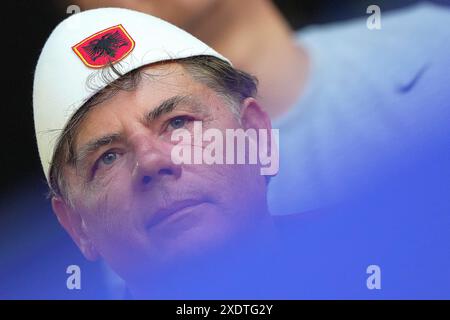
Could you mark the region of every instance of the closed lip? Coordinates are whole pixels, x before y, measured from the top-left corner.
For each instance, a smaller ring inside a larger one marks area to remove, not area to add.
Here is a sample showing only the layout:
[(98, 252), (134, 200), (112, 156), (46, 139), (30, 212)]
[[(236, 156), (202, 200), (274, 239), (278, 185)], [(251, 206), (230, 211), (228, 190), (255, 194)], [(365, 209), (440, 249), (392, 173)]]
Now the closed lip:
[(197, 206), (206, 202), (206, 201), (202, 200), (192, 199), (185, 200), (172, 202), (169, 206), (163, 208), (156, 211), (149, 220), (146, 226), (148, 229), (160, 223), (176, 213), (187, 208), (193, 207)]

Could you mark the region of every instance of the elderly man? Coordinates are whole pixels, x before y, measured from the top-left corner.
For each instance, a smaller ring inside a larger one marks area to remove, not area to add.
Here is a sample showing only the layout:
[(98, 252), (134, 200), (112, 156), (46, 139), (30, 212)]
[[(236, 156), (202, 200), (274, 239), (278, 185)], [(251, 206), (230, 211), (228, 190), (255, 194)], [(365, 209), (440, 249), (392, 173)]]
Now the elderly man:
[[(282, 146), (292, 167), (281, 164), (289, 181), (298, 181), (298, 174), (306, 174), (320, 184), (324, 178), (350, 185), (355, 191), (355, 184), (329, 170), (301, 166), (304, 159), (320, 167), (323, 163), (345, 164), (345, 172), (358, 176), (356, 171), (371, 173), (364, 176), (371, 186), (369, 193), (321, 220), (322, 215), (304, 216), (301, 224), (289, 224), (295, 232), (277, 233), (277, 220), (268, 215), (265, 192), (268, 177), (260, 175), (267, 163), (262, 156), (255, 162), (250, 151), (243, 163), (232, 164), (216, 156), (229, 151), (214, 142), (229, 130), (270, 131), (269, 121), (255, 99), (255, 83), (251, 77), (230, 67), (226, 59), (186, 33), (154, 18), (124, 10), (104, 9), (79, 14), (66, 21), (55, 30), (45, 46), (37, 67), (34, 96), (37, 137), (42, 163), (52, 191), (52, 205), (59, 219), (88, 259), (103, 258), (125, 281), (135, 297), (325, 298), (362, 297), (417, 297), (429, 292), (446, 295), (448, 274), (448, 215), (442, 214), (448, 206), (444, 201), (446, 167), (436, 165), (445, 162), (447, 140), (444, 112), (436, 115), (448, 102), (439, 94), (447, 82), (433, 82), (436, 86), (426, 86), (423, 80), (442, 79), (441, 58), (417, 70), (418, 63), (407, 64), (405, 73), (371, 64), (365, 81), (342, 81), (335, 67), (347, 68), (346, 64), (336, 64), (335, 57), (343, 56), (347, 50), (316, 56), (313, 70), (321, 70), (303, 103), (309, 104), (314, 95), (323, 107), (331, 98), (343, 107), (351, 100), (360, 112), (341, 118), (311, 103), (313, 107), (285, 115)], [(371, 94), (358, 94), (363, 101), (355, 100), (353, 92), (361, 84), (372, 82), (375, 69), (393, 75), (382, 88), (403, 104), (392, 109), (379, 108), (389, 102), (379, 94), (381, 87), (364, 86)], [(305, 202), (303, 196), (307, 190), (287, 182), (277, 193), (284, 199), (282, 207)], [(360, 119), (372, 119), (381, 124), (384, 118), (375, 116), (379, 111), (393, 116), (397, 120), (386, 123), (404, 129), (394, 139), (382, 129), (364, 124)], [(341, 144), (330, 153), (320, 142), (333, 146), (331, 136), (323, 140), (313, 132), (324, 132), (340, 138), (339, 129), (350, 128)], [(359, 150), (350, 154), (358, 157), (372, 143), (379, 146), (355, 163), (343, 150)], [(397, 19), (383, 19), (384, 35), (391, 35), (393, 24)], [(437, 11), (425, 8), (412, 11), (431, 20)], [(396, 62), (389, 54), (403, 52), (398, 46), (393, 51), (387, 50), (380, 61)], [(323, 79), (341, 84), (345, 91), (337, 92), (333, 86), (324, 85)], [(333, 121), (318, 121), (317, 114), (342, 121), (338, 127)], [(193, 165), (186, 162), (180, 150), (194, 156)], [(380, 273), (370, 274), (371, 270), (386, 271), (389, 277), (380, 282)], [(426, 94), (416, 95), (412, 89), (424, 90), (435, 97), (429, 101)], [(379, 155), (391, 155), (396, 162), (388, 164)], [(366, 137), (358, 144), (346, 143), (354, 137)], [(422, 122), (435, 124), (428, 131), (418, 124)], [(417, 142), (421, 153), (404, 141)], [(336, 36), (323, 38), (323, 44), (340, 38)], [(416, 46), (417, 51), (428, 50), (435, 46)], [(335, 99), (343, 92), (348, 92), (348, 99)], [(378, 164), (372, 172), (368, 172), (367, 164)], [(268, 149), (273, 149), (272, 139), (266, 139)], [(411, 290), (411, 278), (420, 279)], [(319, 193), (321, 202), (326, 203), (326, 195)], [(417, 53), (408, 57), (431, 57)], [(308, 153), (298, 144), (310, 146)], [(422, 261), (433, 261), (426, 269)], [(310, 220), (321, 221), (311, 228)], [(416, 13), (403, 17), (413, 19)], [(444, 44), (448, 42), (424, 38)], [(444, 58), (444, 51), (435, 51)], [(366, 114), (367, 107), (375, 109)]]
[[(270, 120), (255, 98), (257, 81), (251, 76), (232, 67), (228, 60), (189, 34), (160, 19), (130, 10), (108, 8), (87, 11), (63, 21), (52, 33), (43, 49), (36, 69), (34, 87), (34, 113), (37, 141), (43, 168), (50, 186), (52, 207), (60, 222), (87, 259), (94, 260), (101, 258), (126, 281), (133, 294), (139, 297), (194, 297), (186, 294), (194, 288), (203, 294), (217, 290), (223, 293), (225, 284), (239, 286), (245, 277), (248, 288), (229, 292), (252, 291), (261, 279), (257, 276), (252, 280), (244, 275), (256, 263), (266, 262), (266, 267), (273, 267), (267, 260), (276, 248), (276, 230), (268, 212), (266, 194), (269, 177), (260, 173), (267, 161), (232, 162), (240, 155), (225, 155), (226, 161), (184, 163), (176, 159), (174, 149), (181, 144), (190, 144), (194, 155), (197, 151), (206, 152), (209, 146), (195, 140), (199, 123), (203, 133), (212, 130), (219, 134), (234, 130), (238, 132), (267, 132), (271, 130)], [(276, 155), (274, 136), (264, 138), (260, 135), (244, 141), (250, 146), (252, 142)], [(194, 134), (192, 142), (173, 140), (179, 132)], [(230, 151), (216, 146), (215, 155)], [(262, 255), (254, 249), (265, 247)], [(195, 286), (189, 284), (195, 278)]]

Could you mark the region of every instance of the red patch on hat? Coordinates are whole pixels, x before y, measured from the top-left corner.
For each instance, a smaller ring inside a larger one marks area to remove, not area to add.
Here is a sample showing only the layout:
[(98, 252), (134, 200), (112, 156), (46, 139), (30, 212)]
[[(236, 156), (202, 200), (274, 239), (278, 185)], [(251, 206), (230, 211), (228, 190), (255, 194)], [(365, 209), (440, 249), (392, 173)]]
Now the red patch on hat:
[(109, 64), (118, 62), (127, 56), (134, 48), (135, 42), (127, 32), (122, 25), (117, 25), (101, 31), (89, 37), (72, 47), (73, 50), (86, 66), (93, 68), (101, 68)]

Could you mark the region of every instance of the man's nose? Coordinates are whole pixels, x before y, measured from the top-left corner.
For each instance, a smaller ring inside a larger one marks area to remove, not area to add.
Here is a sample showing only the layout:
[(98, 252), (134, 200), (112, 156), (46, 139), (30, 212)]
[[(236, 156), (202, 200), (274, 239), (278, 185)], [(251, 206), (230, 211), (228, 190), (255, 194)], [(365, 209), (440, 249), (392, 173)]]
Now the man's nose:
[(133, 176), (134, 184), (138, 190), (146, 189), (157, 184), (164, 179), (170, 179), (177, 180), (181, 175), (181, 166), (174, 163), (171, 158), (169, 149), (168, 151), (168, 145), (163, 147), (148, 147), (140, 148), (136, 153), (136, 163), (133, 172)]

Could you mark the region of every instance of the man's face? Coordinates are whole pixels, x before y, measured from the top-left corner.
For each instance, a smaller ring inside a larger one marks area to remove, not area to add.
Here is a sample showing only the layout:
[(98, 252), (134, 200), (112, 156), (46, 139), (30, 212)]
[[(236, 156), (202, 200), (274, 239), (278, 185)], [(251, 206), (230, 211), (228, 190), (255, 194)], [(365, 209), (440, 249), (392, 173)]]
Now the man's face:
[[(145, 71), (152, 76), (145, 75), (135, 91), (121, 91), (108, 100), (94, 107), (82, 122), (75, 140), (77, 159), (75, 167), (67, 167), (65, 171), (74, 208), (81, 220), (82, 228), (95, 249), (124, 279), (139, 279), (151, 270), (218, 247), (255, 224), (267, 214), (265, 181), (257, 165), (184, 164), (176, 165), (171, 158), (171, 151), (175, 144), (171, 139), (172, 131), (182, 128), (192, 131), (194, 121), (202, 121), (204, 130), (215, 128), (223, 132), (227, 129), (240, 128), (240, 123), (222, 97), (204, 85), (194, 80), (178, 63), (148, 67)], [(205, 148), (205, 145), (192, 148)]]

